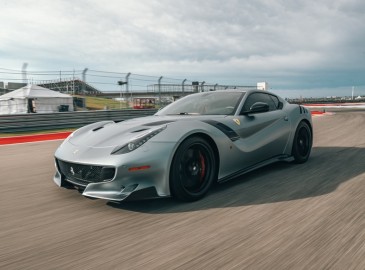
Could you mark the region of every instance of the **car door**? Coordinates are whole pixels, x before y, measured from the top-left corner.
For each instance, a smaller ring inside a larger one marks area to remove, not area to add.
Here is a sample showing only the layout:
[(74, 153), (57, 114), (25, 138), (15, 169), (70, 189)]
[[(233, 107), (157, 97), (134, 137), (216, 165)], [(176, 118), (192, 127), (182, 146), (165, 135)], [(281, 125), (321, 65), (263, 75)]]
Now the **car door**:
[[(288, 117), (282, 109), (282, 105), (276, 96), (265, 93), (254, 92), (247, 97), (243, 105), (239, 116), (236, 115), (234, 121), (236, 124), (234, 129), (239, 136), (240, 139), (235, 142), (236, 146), (242, 151), (245, 162), (248, 167), (255, 164), (283, 154), (289, 138), (290, 130), (290, 125)], [(269, 104), (269, 111), (257, 113), (247, 113), (253, 105), (258, 102)]]

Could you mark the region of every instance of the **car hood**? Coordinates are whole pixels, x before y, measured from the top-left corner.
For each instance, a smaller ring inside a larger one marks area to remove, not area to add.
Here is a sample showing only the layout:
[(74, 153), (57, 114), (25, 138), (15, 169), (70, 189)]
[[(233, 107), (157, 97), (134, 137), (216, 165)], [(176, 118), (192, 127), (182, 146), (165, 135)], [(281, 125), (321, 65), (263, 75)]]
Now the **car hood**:
[[(202, 116), (180, 115), (178, 116), (151, 116), (132, 119), (116, 123), (112, 121), (105, 121), (92, 124), (75, 131), (69, 139), (70, 143), (76, 146), (97, 147), (105, 148), (106, 147), (116, 147), (128, 143), (128, 142), (145, 134), (166, 125), (168, 126), (173, 123), (179, 121), (198, 121), (208, 119), (212, 119), (212, 116)], [(223, 116), (214, 116), (214, 119), (225, 117)]]

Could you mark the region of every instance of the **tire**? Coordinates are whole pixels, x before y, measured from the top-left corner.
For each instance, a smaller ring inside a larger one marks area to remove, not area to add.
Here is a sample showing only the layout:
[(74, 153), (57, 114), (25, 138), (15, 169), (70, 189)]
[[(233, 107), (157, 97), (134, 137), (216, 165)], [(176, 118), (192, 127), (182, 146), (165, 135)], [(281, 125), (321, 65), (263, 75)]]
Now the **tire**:
[(207, 141), (200, 137), (190, 137), (181, 143), (176, 152), (172, 162), (170, 173), (170, 190), (173, 197), (182, 201), (195, 201), (200, 199), (205, 196), (214, 181), (216, 177), (216, 161), (213, 150)]
[(306, 122), (302, 121), (303, 122), (300, 122), (296, 130), (293, 142), (292, 153), (293, 158), (294, 156), (294, 163), (300, 164), (305, 163), (308, 159), (309, 158), (312, 146), (312, 141), (313, 139), (312, 132), (309, 126)]

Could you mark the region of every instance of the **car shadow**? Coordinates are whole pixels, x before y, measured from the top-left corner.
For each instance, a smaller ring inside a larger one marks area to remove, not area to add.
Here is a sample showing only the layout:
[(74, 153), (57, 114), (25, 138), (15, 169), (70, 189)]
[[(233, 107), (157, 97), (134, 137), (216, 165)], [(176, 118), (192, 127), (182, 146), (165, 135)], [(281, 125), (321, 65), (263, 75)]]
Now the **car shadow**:
[(187, 203), (177, 201), (171, 198), (135, 201), (129, 201), (118, 203), (107, 202), (107, 204), (112, 207), (125, 210), (153, 214), (187, 212), (215, 208), (234, 207), (272, 203), (303, 199), (328, 194), (334, 191), (343, 183), (365, 172), (364, 159), (365, 161), (365, 148), (357, 147), (314, 147), (310, 158), (305, 164), (276, 163), (236, 178), (231, 181), (224, 183), (215, 185), (206, 197), (199, 201)]

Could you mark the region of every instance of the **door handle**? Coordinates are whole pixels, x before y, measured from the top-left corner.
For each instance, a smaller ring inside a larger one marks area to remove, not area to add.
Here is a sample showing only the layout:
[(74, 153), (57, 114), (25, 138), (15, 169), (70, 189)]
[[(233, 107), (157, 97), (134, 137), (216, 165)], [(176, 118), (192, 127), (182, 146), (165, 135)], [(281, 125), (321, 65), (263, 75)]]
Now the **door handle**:
[(283, 121), (288, 121), (290, 119), (286, 116), (285, 115), (283, 119), (285, 120)]

